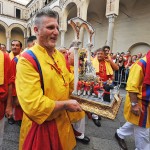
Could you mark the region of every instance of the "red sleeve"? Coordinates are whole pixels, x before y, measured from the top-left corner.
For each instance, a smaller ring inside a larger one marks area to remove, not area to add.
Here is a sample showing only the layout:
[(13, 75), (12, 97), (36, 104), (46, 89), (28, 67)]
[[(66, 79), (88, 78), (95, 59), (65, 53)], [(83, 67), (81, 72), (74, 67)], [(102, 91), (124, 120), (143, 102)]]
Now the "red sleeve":
[(10, 67), (11, 76), (10, 81), (12, 84), (12, 96), (16, 96), (17, 95), (16, 92), (15, 82), (16, 74), (16, 66), (17, 62), (16, 64), (15, 59), (12, 59)]
[(10, 68), (10, 59), (8, 54), (4, 53), (4, 84), (2, 85), (0, 85), (0, 99), (5, 100), (7, 97), (8, 91), (8, 87), (9, 81), (11, 77)]

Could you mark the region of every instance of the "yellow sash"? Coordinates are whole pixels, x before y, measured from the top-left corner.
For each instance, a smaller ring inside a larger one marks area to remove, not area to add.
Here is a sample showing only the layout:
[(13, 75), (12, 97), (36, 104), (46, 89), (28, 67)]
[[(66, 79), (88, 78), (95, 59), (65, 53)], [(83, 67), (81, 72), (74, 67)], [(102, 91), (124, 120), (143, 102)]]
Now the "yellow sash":
[(14, 57), (14, 55), (12, 51), (9, 53), (10, 60), (11, 58), (11, 61)]
[[(105, 61), (106, 70), (106, 74), (109, 75), (113, 75), (113, 70), (109, 62)], [(99, 62), (97, 58), (98, 57), (95, 57), (92, 62), (93, 66), (94, 67), (96, 72), (99, 72)]]
[(4, 83), (4, 55), (2, 51), (0, 51), (0, 85), (3, 85)]

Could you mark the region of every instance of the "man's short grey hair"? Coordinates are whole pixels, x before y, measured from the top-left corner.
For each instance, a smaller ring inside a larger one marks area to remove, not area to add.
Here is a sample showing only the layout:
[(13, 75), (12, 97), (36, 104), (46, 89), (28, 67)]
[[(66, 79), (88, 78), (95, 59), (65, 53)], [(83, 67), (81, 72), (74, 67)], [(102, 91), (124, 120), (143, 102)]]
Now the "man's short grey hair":
[(45, 8), (40, 9), (37, 13), (34, 20), (34, 24), (36, 25), (40, 24), (41, 20), (40, 18), (45, 16), (48, 17), (54, 18), (58, 20), (59, 23), (59, 16), (57, 12), (53, 10), (48, 7), (43, 7)]

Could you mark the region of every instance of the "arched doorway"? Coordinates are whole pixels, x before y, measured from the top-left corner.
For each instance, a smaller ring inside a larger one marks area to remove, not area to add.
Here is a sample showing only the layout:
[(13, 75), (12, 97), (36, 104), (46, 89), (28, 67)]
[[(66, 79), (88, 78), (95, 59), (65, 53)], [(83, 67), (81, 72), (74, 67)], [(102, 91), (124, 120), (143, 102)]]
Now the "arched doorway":
[(68, 20), (70, 20), (72, 18), (77, 17), (77, 5), (74, 3), (69, 3), (66, 8), (67, 12), (68, 12), (67, 21), (67, 30), (65, 36), (65, 45), (68, 49), (74, 39), (74, 33), (72, 27), (68, 24)]
[[(89, 22), (91, 24), (95, 31), (94, 46), (93, 50), (95, 50), (105, 45), (106, 43), (108, 27), (108, 20), (105, 15), (106, 9), (106, 1), (102, 0), (90, 0), (90, 1), (87, 12), (87, 22)], [(86, 43), (87, 39), (87, 36), (85, 31), (84, 34), (85, 32), (84, 37), (84, 47), (86, 47), (87, 41)]]
[(150, 45), (146, 43), (142, 42), (138, 42), (140, 43), (133, 44), (129, 49), (129, 50), (131, 53), (131, 55), (136, 55), (140, 52), (144, 55), (145, 54), (149, 51), (147, 50), (150, 50)]
[(19, 40), (21, 43), (22, 41), (23, 49), (25, 48), (24, 41), (24, 34), (22, 30), (18, 27), (14, 27), (13, 29), (12, 27), (11, 34), (11, 41), (15, 40)]
[(6, 30), (4, 26), (0, 24), (0, 42), (1, 44), (5, 44), (6, 46), (7, 42), (6, 35)]

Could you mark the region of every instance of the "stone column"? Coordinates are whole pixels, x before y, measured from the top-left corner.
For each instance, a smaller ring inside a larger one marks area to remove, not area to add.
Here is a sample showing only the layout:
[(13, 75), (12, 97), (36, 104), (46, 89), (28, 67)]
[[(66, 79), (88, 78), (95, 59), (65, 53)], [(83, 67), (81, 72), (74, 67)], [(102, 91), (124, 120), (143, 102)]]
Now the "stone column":
[(87, 53), (87, 61), (90, 62), (91, 62), (91, 49), (93, 45), (93, 44), (90, 43), (86, 46), (88, 46)]
[(10, 47), (10, 32), (8, 30), (6, 33), (7, 43), (6, 48), (9, 52), (11, 50)]
[(24, 32), (24, 48), (28, 47), (27, 46), (27, 37), (28, 39), (27, 34), (27, 29), (25, 29)]
[(77, 95), (77, 91), (78, 77), (79, 75), (78, 70), (79, 64), (78, 61), (79, 63), (79, 59), (78, 56), (79, 58), (78, 54), (79, 46), (81, 43), (80, 41), (74, 41), (74, 89), (73, 94)]
[(27, 38), (29, 37), (24, 37), (24, 50), (27, 46)]
[(116, 15), (112, 14), (112, 15), (107, 16), (109, 23), (108, 30), (107, 41), (106, 45), (110, 46), (110, 48), (112, 51), (113, 43), (114, 30), (114, 26)]
[(65, 32), (67, 31), (63, 30), (60, 30), (61, 34), (61, 47), (65, 47)]

